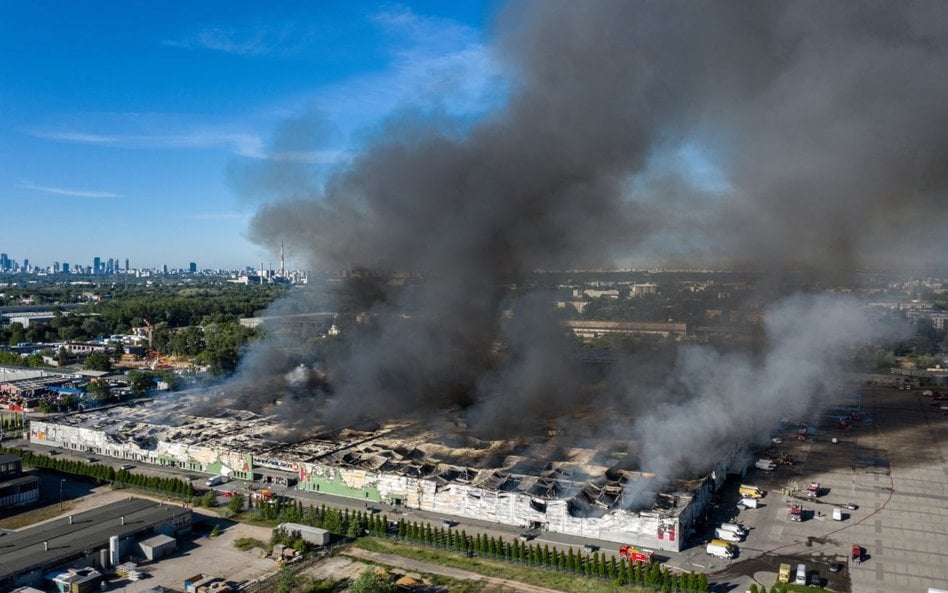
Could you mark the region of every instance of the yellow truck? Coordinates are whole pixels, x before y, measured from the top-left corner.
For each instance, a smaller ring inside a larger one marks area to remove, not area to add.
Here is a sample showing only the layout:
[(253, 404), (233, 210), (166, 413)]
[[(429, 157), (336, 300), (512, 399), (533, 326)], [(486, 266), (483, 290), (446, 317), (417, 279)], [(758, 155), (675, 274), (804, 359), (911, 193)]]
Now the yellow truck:
[(778, 581), (783, 583), (787, 583), (790, 581), (791, 573), (791, 566), (788, 564), (780, 564), (779, 568), (778, 577)]
[(762, 498), (764, 495), (764, 491), (757, 487), (752, 485), (740, 485), (739, 490), (739, 494), (744, 497), (758, 498)]

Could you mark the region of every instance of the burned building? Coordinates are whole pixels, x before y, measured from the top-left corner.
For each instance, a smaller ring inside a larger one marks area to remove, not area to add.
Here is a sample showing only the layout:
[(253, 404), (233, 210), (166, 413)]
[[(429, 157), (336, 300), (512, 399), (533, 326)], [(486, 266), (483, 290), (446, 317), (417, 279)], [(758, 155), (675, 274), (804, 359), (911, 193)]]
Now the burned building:
[(393, 421), (377, 427), (340, 429), (288, 443), (279, 420), (247, 411), (220, 409), (213, 417), (190, 416), (185, 401), (163, 400), (67, 415), (54, 420), (32, 420), (30, 436), (33, 443), (249, 480), (275, 474), (291, 475), (297, 489), (341, 496), (510, 525), (537, 528), (567, 534), (678, 551), (713, 492), (724, 478), (722, 470), (689, 481), (671, 481), (645, 503), (633, 493), (648, 489), (651, 475), (632, 468), (630, 443), (613, 443), (593, 449), (570, 445), (551, 430), (543, 444), (513, 440), (482, 440), (466, 433), (460, 423), (444, 416), (445, 431), (431, 422)]

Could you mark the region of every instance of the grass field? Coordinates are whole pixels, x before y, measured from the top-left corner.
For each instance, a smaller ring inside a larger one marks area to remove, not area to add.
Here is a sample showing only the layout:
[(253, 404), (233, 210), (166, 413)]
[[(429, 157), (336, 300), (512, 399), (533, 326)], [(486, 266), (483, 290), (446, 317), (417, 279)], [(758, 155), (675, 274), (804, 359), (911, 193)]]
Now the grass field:
[(466, 570), (487, 576), (512, 580), (545, 587), (571, 593), (644, 593), (650, 590), (629, 586), (620, 586), (606, 580), (584, 577), (478, 557), (468, 558), (461, 554), (372, 537), (363, 537), (352, 544), (357, 547), (371, 551), (396, 555), (417, 560)]
[(58, 502), (30, 510), (19, 512), (10, 516), (0, 518), (0, 528), (13, 530), (22, 528), (57, 516), (72, 509), (75, 505), (71, 502), (67, 501), (62, 504), (62, 509), (59, 502)]

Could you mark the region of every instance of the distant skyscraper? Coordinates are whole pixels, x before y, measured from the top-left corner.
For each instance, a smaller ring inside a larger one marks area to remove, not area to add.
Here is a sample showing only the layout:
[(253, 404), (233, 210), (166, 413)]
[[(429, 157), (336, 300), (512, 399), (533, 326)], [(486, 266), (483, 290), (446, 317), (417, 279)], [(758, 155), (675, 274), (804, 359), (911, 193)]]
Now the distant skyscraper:
[(163, 274), (167, 274), (168, 272), (168, 268), (167, 264), (164, 264), (162, 268), (162, 272)]
[(0, 270), (6, 271), (10, 266), (10, 261), (6, 253), (0, 253)]
[(197, 264), (194, 262), (190, 262), (189, 267), (189, 271), (192, 275), (193, 274), (197, 272)]
[(93, 262), (93, 272), (94, 274), (98, 274), (101, 270), (101, 258), (97, 256), (95, 256)]
[(29, 259), (24, 259), (23, 264), (23, 266), (24, 270), (28, 272), (30, 269)]
[(67, 262), (63, 262), (62, 266), (62, 270), (64, 274), (68, 274), (70, 271), (70, 264)]
[(129, 264), (129, 259), (127, 258), (125, 258), (124, 263), (124, 269), (126, 272), (130, 269)]
[(61, 272), (61, 266), (59, 262), (54, 262), (53, 267), (53, 272), (57, 274)]

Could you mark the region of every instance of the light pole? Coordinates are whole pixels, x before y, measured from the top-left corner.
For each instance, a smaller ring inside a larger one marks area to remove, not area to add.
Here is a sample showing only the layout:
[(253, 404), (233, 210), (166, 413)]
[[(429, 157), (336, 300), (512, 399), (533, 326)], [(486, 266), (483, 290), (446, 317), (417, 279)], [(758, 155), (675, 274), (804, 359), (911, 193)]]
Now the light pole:
[(65, 479), (61, 479), (60, 484), (60, 509), (62, 512), (63, 508), (63, 487), (66, 480)]

